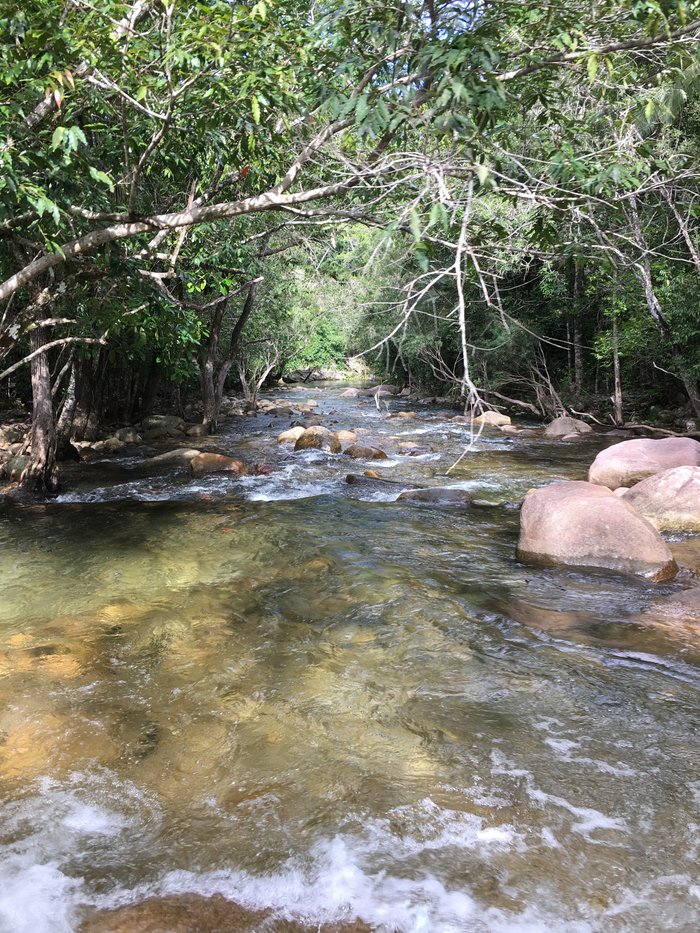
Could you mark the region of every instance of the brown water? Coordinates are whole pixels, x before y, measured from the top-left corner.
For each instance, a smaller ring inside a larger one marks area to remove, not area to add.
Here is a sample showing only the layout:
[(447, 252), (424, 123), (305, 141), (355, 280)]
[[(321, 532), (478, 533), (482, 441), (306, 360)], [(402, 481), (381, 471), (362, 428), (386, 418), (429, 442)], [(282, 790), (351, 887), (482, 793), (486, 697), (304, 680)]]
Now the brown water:
[[(232, 424), (217, 447), (277, 467), (274, 475), (237, 480), (216, 476), (194, 481), (183, 470), (146, 474), (135, 457), (82, 469), (60, 501), (42, 507), (6, 506), (0, 514), (0, 786), (2, 790), (0, 928), (5, 933), (63, 933), (77, 929), (86, 911), (171, 893), (214, 893), (312, 923), (358, 917), (383, 931), (687, 931), (700, 929), (698, 721), (700, 633), (672, 631), (640, 620), (639, 613), (690, 581), (659, 588), (627, 578), (526, 568), (513, 558), (519, 514), (509, 505), (533, 485), (559, 478), (582, 478), (602, 439), (566, 444), (484, 434), (446, 481), (469, 487), (481, 505), (470, 510), (424, 507), (345, 485), (344, 475), (369, 466), (319, 452), (294, 454), (274, 442), (289, 420), (261, 417)], [(315, 395), (340, 428), (361, 426), (393, 456), (398, 437), (421, 444), (422, 454), (372, 465), (392, 480), (436, 484), (464, 446), (467, 429), (448, 424), (445, 413), (425, 410), (417, 420), (385, 419), (370, 402), (338, 399), (338, 389)], [(312, 390), (296, 390), (288, 398), (313, 397)]]

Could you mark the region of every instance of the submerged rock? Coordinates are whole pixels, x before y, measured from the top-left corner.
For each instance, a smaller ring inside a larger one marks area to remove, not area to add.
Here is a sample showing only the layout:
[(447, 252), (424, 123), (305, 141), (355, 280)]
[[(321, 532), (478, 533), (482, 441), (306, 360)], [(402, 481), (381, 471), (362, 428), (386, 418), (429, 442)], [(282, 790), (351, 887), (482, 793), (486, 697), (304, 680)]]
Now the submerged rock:
[(525, 497), (521, 511), (520, 535), (516, 555), (522, 562), (546, 565), (617, 571), (641, 575), (656, 581), (673, 579), (678, 569), (668, 546), (655, 528), (635, 511), (624, 499), (617, 497), (607, 488), (580, 481), (568, 481), (530, 490)]
[(364, 459), (385, 460), (389, 458), (383, 450), (368, 446), (358, 444), (354, 444), (345, 449), (344, 454), (354, 459)]
[(567, 416), (562, 416), (555, 419), (546, 426), (544, 430), (544, 435), (550, 437), (559, 437), (564, 438), (569, 435), (575, 435), (587, 433), (592, 433), (592, 427), (584, 421)]
[(671, 438), (655, 439), (642, 438), (629, 440), (616, 444), (600, 452), (589, 469), (589, 482), (607, 487), (613, 490), (620, 486), (632, 486), (656, 474), (681, 466), (700, 466), (700, 443), (690, 438), (672, 437)]
[(624, 492), (624, 501), (630, 504), (645, 518), (659, 530), (674, 531), (700, 531), (700, 467), (688, 466), (681, 466), (656, 474), (637, 484)]
[(139, 903), (97, 912), (85, 920), (79, 928), (79, 933), (308, 933), (369, 933), (370, 928), (360, 921), (336, 923), (310, 924), (271, 917), (271, 910), (250, 910), (217, 894), (210, 897), (194, 894), (180, 894), (157, 898), (150, 898)]
[(466, 490), (458, 487), (442, 486), (436, 486), (434, 487), (422, 488), (404, 491), (398, 497), (399, 500), (409, 500), (440, 505), (458, 505), (465, 506), (471, 504), (472, 500), (470, 493)]
[(313, 426), (308, 428), (300, 435), (295, 444), (295, 451), (310, 449), (327, 449), (332, 453), (340, 453), (341, 449), (341, 445), (335, 433), (324, 427), (320, 426)]
[(364, 391), (358, 388), (354, 387), (350, 387), (341, 393), (340, 396), (342, 398), (355, 398), (363, 396), (365, 393)]
[(196, 476), (217, 472), (226, 472), (233, 473), (237, 475), (246, 475), (248, 471), (247, 467), (239, 460), (221, 454), (205, 452), (207, 453), (201, 453), (192, 458), (190, 465), (192, 472)]
[(197, 449), (183, 448), (174, 449), (150, 458), (144, 461), (144, 465), (151, 466), (189, 465), (193, 458), (199, 456), (201, 452)]

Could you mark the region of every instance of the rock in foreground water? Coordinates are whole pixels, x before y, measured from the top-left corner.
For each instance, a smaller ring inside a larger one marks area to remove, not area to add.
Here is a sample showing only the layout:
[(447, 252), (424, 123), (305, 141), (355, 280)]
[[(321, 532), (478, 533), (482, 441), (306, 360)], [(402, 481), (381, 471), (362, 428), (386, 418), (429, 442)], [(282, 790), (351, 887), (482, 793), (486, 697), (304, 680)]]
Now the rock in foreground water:
[(555, 566), (609, 570), (641, 575), (656, 581), (673, 579), (678, 569), (668, 546), (655, 528), (643, 518), (623, 499), (617, 497), (606, 487), (578, 481), (569, 481), (529, 490), (522, 505), (520, 535), (516, 555), (522, 562)]
[(589, 482), (605, 486), (613, 490), (620, 486), (632, 486), (656, 474), (681, 466), (700, 466), (700, 443), (690, 438), (671, 437), (660, 439), (639, 438), (621, 442), (601, 451), (596, 457), (589, 471)]

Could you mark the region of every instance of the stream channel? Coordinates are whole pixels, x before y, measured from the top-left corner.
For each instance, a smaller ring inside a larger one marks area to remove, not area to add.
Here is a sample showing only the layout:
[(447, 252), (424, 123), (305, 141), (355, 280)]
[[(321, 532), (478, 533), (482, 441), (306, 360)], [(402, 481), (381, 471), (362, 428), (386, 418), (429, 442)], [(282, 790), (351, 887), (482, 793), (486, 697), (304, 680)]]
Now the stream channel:
[[(221, 895), (246, 907), (309, 925), (356, 920), (381, 931), (695, 931), (700, 929), (700, 756), (698, 746), (700, 635), (648, 624), (640, 614), (693, 580), (661, 586), (628, 577), (525, 567), (515, 560), (519, 501), (529, 487), (561, 479), (583, 479), (596, 451), (618, 438), (591, 437), (572, 442), (485, 432), (446, 480), (444, 473), (468, 443), (468, 428), (448, 421), (456, 412), (419, 406), (417, 419), (390, 418), (369, 399), (340, 398), (341, 388), (301, 388), (274, 393), (292, 403), (315, 397), (331, 428), (366, 428), (360, 443), (377, 443), (390, 457), (375, 464), (275, 443), (292, 419), (262, 415), (229, 420), (210, 448), (273, 467), (273, 474), (235, 479), (220, 473), (195, 480), (184, 468), (148, 473), (130, 452), (77, 468), (62, 496), (47, 504), (0, 506), (0, 932), (5, 933), (72, 933), (91, 912), (174, 894)], [(370, 467), (401, 483), (457, 484), (471, 491), (478, 505), (458, 508), (395, 501), (397, 492), (349, 486), (344, 477)], [(700, 569), (698, 543), (676, 537), (671, 545)], [(399, 454), (398, 441), (418, 443), (418, 455)], [(410, 404), (391, 399), (394, 414)]]

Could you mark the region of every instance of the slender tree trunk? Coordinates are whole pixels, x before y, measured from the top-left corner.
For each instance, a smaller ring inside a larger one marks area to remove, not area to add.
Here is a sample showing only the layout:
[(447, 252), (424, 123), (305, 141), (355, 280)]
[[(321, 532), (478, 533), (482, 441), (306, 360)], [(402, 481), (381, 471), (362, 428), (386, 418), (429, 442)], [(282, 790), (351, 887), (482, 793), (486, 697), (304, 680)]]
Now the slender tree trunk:
[[(30, 460), (20, 479), (20, 487), (25, 491), (33, 494), (54, 492), (58, 485), (58, 479), (55, 456), (56, 452), (56, 436), (52, 398), (50, 369), (47, 353), (40, 353), (31, 360), (31, 379), (33, 404), (31, 438), (31, 451)], [(47, 342), (44, 328), (38, 327), (30, 333), (30, 346), (32, 353), (39, 349)]]
[(76, 365), (73, 363), (70, 376), (63, 403), (63, 405), (56, 429), (57, 441), (57, 459), (64, 459), (68, 454), (68, 450), (72, 433), (74, 416), (77, 402), (76, 391)]
[(619, 349), (619, 336), (617, 319), (613, 316), (613, 358), (614, 380), (613, 411), (614, 422), (619, 425), (623, 423), (623, 404), (620, 372)]

